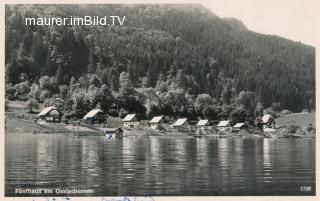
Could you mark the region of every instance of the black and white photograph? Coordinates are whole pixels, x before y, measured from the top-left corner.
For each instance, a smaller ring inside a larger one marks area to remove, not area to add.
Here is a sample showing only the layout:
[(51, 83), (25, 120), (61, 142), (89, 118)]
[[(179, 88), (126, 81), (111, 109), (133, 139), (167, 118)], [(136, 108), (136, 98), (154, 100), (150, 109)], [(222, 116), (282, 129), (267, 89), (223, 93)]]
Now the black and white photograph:
[[(172, 3), (70, 4), (6, 4), (4, 18), (4, 62), (5, 67), (4, 84), (5, 95), (4, 106), (4, 197), (70, 197), (106, 197), (118, 197), (118, 200), (131, 201), (125, 196), (140, 197), (139, 201), (155, 201), (157, 196), (219, 196), (268, 196), (316, 196), (316, 44), (308, 34), (312, 12), (303, 5), (314, 1), (293, 0), (289, 6), (279, 1), (262, 1), (263, 7), (242, 3), (243, 9), (231, 9), (231, 4), (181, 3)], [(242, 1), (234, 1), (236, 7)]]

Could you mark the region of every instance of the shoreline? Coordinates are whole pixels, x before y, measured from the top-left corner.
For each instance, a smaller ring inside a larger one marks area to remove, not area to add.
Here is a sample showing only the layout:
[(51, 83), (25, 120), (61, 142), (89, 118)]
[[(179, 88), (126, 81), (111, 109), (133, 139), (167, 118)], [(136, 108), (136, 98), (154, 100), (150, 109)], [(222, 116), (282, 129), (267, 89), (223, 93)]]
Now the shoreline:
[[(243, 130), (236, 132), (222, 132), (214, 130), (211, 131), (206, 134), (198, 134), (190, 132), (182, 132), (173, 130), (160, 132), (161, 131), (154, 130), (149, 127), (145, 126), (139, 126), (138, 128), (128, 129), (123, 129), (123, 137), (134, 137), (143, 138), (147, 137), (162, 138), (227, 138), (231, 137), (250, 138), (288, 138), (292, 137), (297, 138), (315, 138), (315, 131), (308, 132), (304, 127), (300, 127), (294, 132), (290, 134), (290, 129), (288, 126), (279, 128), (276, 132), (272, 133), (266, 133), (261, 131), (257, 129), (250, 129), (249, 131)], [(78, 127), (73, 125), (49, 124), (41, 124), (31, 121), (23, 119), (13, 118), (7, 118), (5, 121), (5, 134), (60, 134), (78, 136), (104, 136), (103, 131), (98, 128), (96, 130), (83, 126)]]

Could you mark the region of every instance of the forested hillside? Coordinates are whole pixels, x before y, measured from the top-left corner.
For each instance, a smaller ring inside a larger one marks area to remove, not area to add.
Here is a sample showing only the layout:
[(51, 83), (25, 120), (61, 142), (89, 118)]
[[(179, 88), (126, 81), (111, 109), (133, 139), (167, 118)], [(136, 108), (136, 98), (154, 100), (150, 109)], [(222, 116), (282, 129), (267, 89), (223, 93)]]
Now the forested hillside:
[[(242, 22), (236, 19), (220, 18), (201, 5), (71, 5), (67, 6), (49, 5), (16, 5), (6, 7), (5, 31), (6, 95), (7, 99), (28, 101), (29, 110), (37, 108), (39, 104), (46, 105), (57, 104), (67, 117), (81, 117), (92, 108), (99, 107), (112, 116), (120, 116), (134, 112), (146, 119), (158, 114), (164, 114), (170, 117), (184, 116), (194, 119), (200, 117), (216, 120), (230, 117), (234, 122), (249, 120), (261, 114), (265, 109), (271, 113), (286, 109), (296, 112), (306, 109), (310, 110), (314, 108), (315, 96), (315, 48), (275, 36), (259, 34), (248, 30)], [(25, 26), (24, 17), (55, 16), (64, 17), (85, 15), (126, 15), (126, 20), (123, 26)]]

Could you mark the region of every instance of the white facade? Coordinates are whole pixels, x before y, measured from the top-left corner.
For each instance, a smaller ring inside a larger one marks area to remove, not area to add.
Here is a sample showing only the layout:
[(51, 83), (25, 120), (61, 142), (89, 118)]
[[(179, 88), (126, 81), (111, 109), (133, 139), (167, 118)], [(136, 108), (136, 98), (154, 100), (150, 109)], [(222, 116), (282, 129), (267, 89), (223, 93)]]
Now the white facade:
[(162, 126), (163, 120), (163, 116), (155, 116), (157, 117), (153, 117), (153, 119), (149, 122), (150, 126), (150, 128), (157, 130), (159, 130)]
[(208, 125), (209, 121), (207, 120), (199, 120), (196, 126), (197, 126), (197, 131), (200, 132), (205, 132), (210, 129)]
[(238, 132), (236, 131), (240, 131), (243, 127), (244, 129), (245, 124), (243, 123), (238, 123), (234, 125), (232, 129), (232, 130)]
[(203, 131), (211, 130), (213, 128), (210, 126), (197, 126), (197, 129)]
[(127, 121), (129, 122), (124, 122), (124, 128), (130, 128), (137, 127), (141, 124), (137, 121)]
[(231, 129), (230, 122), (228, 121), (220, 121), (218, 125), (217, 126), (218, 130), (221, 131), (229, 131)]
[(229, 131), (230, 129), (230, 127), (218, 127), (218, 130), (221, 131)]
[(180, 131), (184, 131), (189, 129), (189, 124), (188, 126), (187, 118), (182, 118), (178, 119), (172, 126), (171, 124), (171, 127)]
[(150, 124), (150, 127), (153, 129), (158, 130), (160, 126), (158, 123), (152, 123), (154, 124)]
[(124, 129), (125, 128), (132, 128), (136, 127), (140, 125), (140, 123), (137, 118), (136, 115), (137, 114), (128, 114), (123, 120)]

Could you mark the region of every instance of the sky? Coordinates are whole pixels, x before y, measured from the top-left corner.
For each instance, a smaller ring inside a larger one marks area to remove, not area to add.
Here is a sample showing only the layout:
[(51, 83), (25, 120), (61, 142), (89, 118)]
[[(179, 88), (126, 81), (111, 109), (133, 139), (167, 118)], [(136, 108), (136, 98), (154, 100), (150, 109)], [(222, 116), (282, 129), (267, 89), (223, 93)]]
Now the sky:
[(209, 9), (214, 13), (220, 17), (233, 17), (241, 20), (245, 24), (247, 28), (253, 31), (266, 34), (274, 34), (282, 37), (314, 46), (320, 43), (320, 4), (320, 0), (245, 0), (200, 0), (199, 2)]

